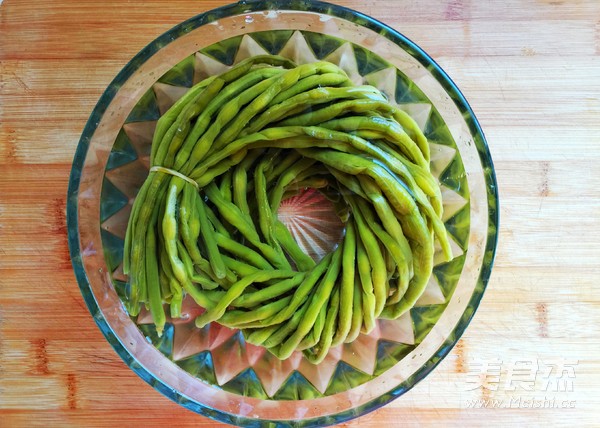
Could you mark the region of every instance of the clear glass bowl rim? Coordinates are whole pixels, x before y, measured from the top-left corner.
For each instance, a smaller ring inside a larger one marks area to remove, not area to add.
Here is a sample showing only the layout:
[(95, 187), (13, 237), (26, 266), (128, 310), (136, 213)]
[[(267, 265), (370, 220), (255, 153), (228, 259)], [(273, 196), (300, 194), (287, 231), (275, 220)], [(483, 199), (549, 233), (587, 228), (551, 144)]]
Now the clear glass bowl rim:
[(468, 304), (469, 311), (463, 313), (451, 334), (424, 365), (412, 376), (386, 393), (356, 408), (323, 417), (293, 421), (294, 426), (321, 426), (344, 422), (370, 412), (388, 403), (410, 389), (429, 374), (450, 351), (464, 332), (481, 301), (491, 273), (497, 245), (499, 218), (499, 200), (495, 173), (491, 156), (484, 133), (469, 104), (454, 82), (430, 56), (413, 42), (397, 31), (383, 23), (360, 12), (341, 6), (319, 1), (293, 0), (248, 0), (220, 7), (197, 15), (177, 25), (151, 42), (127, 63), (102, 94), (85, 126), (74, 156), (67, 194), (67, 225), (70, 254), (76, 278), (87, 306), (102, 333), (131, 370), (164, 395), (188, 409), (207, 417), (230, 424), (259, 425), (281, 425), (284, 421), (259, 420), (238, 415), (234, 415), (212, 408), (190, 399), (161, 382), (157, 377), (136, 362), (135, 358), (123, 347), (103, 316), (94, 297), (80, 257), (78, 210), (78, 197), (81, 173), (90, 141), (102, 116), (121, 86), (135, 71), (135, 65), (144, 62), (164, 46), (184, 34), (222, 18), (253, 12), (276, 10), (310, 12), (329, 15), (344, 19), (374, 31), (401, 47), (427, 68), (449, 95), (463, 115), (471, 133), (483, 168), (488, 201), (488, 231), (483, 263), (476, 288)]

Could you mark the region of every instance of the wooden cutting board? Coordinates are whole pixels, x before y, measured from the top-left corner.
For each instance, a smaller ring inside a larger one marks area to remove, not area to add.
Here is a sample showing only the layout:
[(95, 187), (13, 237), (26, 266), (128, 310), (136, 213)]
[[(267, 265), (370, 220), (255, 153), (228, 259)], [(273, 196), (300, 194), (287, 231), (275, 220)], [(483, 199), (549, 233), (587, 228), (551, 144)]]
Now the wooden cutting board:
[[(553, 1), (509, 0), (502, 2), (459, 0), (434, 1), (340, 0), (339, 4), (364, 12), (399, 30), (426, 50), (450, 75), (468, 98), (486, 133), (496, 167), (501, 198), (501, 230), (495, 268), (483, 302), (461, 341), (435, 371), (408, 393), (383, 408), (345, 425), (365, 427), (408, 425), (545, 425), (594, 426), (600, 419), (600, 89), (600, 3), (594, 0)], [(100, 333), (85, 306), (71, 268), (66, 237), (65, 202), (71, 160), (84, 125), (100, 94), (127, 61), (149, 42), (174, 25), (198, 13), (228, 3), (224, 1), (71, 2), (67, 1), (0, 0), (0, 427), (53, 426), (211, 426), (219, 424), (189, 412), (160, 395), (127, 368)]]

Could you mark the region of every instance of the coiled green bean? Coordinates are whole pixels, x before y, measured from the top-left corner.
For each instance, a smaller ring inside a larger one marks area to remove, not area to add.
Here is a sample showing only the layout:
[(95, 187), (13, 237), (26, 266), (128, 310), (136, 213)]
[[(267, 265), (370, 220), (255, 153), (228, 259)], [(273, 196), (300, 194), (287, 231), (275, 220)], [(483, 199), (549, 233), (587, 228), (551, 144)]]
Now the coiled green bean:
[[(183, 296), (188, 295), (205, 310), (194, 322), (200, 328), (211, 322), (242, 330), (247, 342), (262, 346), (283, 360), (299, 350), (313, 364), (322, 361), (332, 347), (353, 341), (362, 333), (373, 331), (379, 318), (396, 319), (416, 304), (432, 274), (435, 239), (449, 261), (452, 255), (442, 216), (443, 207), (439, 185), (431, 173), (429, 143), (415, 121), (372, 86), (355, 86), (339, 67), (325, 61), (297, 66), (285, 58), (265, 54), (242, 62), (222, 74), (206, 79), (194, 86), (159, 119), (154, 133), (151, 157), (152, 170), (134, 202), (125, 238), (124, 271), (129, 277), (126, 307), (135, 316), (143, 305), (149, 308), (158, 335), (169, 321), (164, 305), (168, 303), (170, 318), (181, 317)], [(337, 246), (320, 260), (311, 259), (277, 215), (283, 200), (311, 188), (331, 200), (346, 231)]]

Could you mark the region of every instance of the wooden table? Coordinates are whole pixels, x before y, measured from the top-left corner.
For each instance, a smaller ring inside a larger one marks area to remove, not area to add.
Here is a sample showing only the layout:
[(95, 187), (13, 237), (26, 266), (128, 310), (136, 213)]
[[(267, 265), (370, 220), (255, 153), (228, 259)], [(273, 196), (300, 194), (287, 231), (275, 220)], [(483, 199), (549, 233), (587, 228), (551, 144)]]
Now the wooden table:
[[(481, 307), (460, 342), (438, 368), (410, 392), (383, 408), (346, 425), (351, 426), (444, 425), (597, 425), (600, 418), (600, 55), (600, 4), (596, 1), (509, 0), (502, 2), (459, 0), (434, 1), (340, 0), (340, 4), (362, 11), (394, 27), (423, 47), (451, 76), (466, 95), (486, 132), (496, 167), (501, 198), (501, 226), (496, 265)], [(169, 1), (123, 2), (0, 0), (0, 426), (210, 426), (218, 424), (185, 410), (159, 394), (128, 369), (100, 333), (85, 306), (71, 268), (66, 236), (65, 199), (72, 158), (84, 125), (100, 94), (126, 62), (151, 40), (179, 22), (227, 1)], [(540, 362), (533, 392), (513, 383), (521, 361)], [(540, 382), (543, 363), (562, 363), (565, 393)], [(469, 389), (484, 361), (488, 375), (501, 370), (500, 384)], [(472, 399), (498, 399), (500, 410), (491, 402), (472, 403)], [(547, 398), (549, 404), (535, 408), (535, 401)]]

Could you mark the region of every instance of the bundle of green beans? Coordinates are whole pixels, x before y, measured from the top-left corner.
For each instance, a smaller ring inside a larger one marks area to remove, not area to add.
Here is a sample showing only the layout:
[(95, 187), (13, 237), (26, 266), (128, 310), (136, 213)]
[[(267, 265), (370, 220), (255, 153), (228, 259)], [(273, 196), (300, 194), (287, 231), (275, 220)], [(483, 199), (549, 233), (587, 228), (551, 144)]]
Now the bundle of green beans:
[[(247, 342), (263, 346), (282, 360), (300, 349), (311, 362), (320, 363), (331, 347), (354, 340), (361, 332), (370, 333), (378, 318), (395, 319), (410, 309), (421, 295), (432, 272), (435, 237), (448, 259), (452, 257), (442, 217), (440, 186), (429, 171), (429, 143), (413, 120), (406, 113), (389, 103), (381, 92), (372, 86), (355, 86), (341, 68), (327, 62), (297, 65), (279, 56), (257, 56), (242, 62), (223, 73), (196, 84), (159, 119), (153, 138), (150, 173), (136, 198), (129, 221), (125, 242), (124, 271), (129, 277), (126, 306), (131, 315), (137, 315), (142, 305), (149, 309), (159, 335), (164, 329), (167, 310), (173, 319), (181, 316), (182, 299), (187, 294), (205, 311), (194, 321), (199, 328), (211, 322), (242, 330)], [(346, 229), (343, 238), (334, 250), (317, 263), (303, 252), (276, 214), (281, 201), (298, 190), (310, 187), (316, 188), (333, 201)]]

